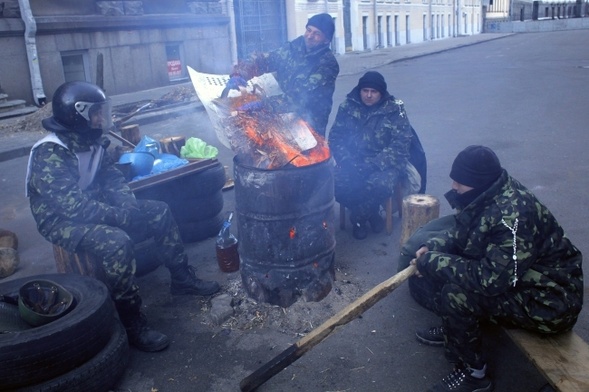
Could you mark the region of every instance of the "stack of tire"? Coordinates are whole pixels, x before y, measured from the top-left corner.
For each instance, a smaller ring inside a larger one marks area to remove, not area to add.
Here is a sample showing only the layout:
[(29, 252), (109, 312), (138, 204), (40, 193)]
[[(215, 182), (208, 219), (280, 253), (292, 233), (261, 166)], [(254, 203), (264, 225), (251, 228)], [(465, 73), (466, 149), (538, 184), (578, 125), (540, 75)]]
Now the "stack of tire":
[(137, 199), (148, 199), (164, 201), (169, 205), (172, 213), (179, 227), (182, 240), (186, 243), (197, 242), (217, 235), (222, 226), (224, 218), (223, 209), (224, 204), (223, 195), (223, 187), (226, 181), (226, 176), (224, 168), (217, 160), (214, 165), (204, 170), (135, 192)]
[[(129, 347), (126, 332), (118, 318), (107, 288), (103, 283), (90, 277), (72, 274), (45, 274), (22, 278), (0, 283), (0, 319), (3, 325), (16, 325), (20, 322), (26, 325), (9, 331), (0, 331), (0, 390), (36, 392), (67, 391), (104, 392), (113, 387), (125, 371), (129, 358)], [(49, 280), (60, 284), (74, 296), (74, 307), (69, 313), (58, 319), (37, 327), (30, 327), (19, 318), (18, 307), (13, 301), (18, 297), (19, 288), (28, 282), (37, 279)]]

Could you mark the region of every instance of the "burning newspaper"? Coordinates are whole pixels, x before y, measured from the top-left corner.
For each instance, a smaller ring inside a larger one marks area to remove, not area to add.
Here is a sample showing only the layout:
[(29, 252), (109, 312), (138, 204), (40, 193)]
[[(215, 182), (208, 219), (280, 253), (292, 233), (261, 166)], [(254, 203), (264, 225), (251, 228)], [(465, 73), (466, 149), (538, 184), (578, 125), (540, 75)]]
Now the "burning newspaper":
[(294, 166), (304, 166), (327, 160), (330, 155), (325, 139), (319, 135), (304, 121), (291, 113), (285, 114), (276, 113), (268, 106), (263, 106), (260, 110), (252, 111), (237, 110), (243, 105), (255, 101), (263, 101), (266, 97), (280, 94), (281, 90), (271, 73), (250, 80), (247, 87), (239, 91), (231, 90), (226, 98), (221, 96), (229, 79), (229, 75), (217, 75), (200, 73), (188, 67), (189, 74), (196, 92), (207, 112), (220, 142), (238, 155), (241, 162), (258, 168), (275, 169), (290, 164)]

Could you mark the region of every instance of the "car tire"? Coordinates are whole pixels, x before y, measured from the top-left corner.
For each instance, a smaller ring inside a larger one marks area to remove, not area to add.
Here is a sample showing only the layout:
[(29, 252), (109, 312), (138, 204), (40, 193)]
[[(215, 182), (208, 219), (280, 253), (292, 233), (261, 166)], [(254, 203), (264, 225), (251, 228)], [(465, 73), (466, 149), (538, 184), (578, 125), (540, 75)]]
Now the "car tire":
[(114, 317), (113, 332), (110, 339), (101, 351), (91, 359), (67, 373), (48, 381), (38, 384), (19, 389), (15, 392), (102, 392), (110, 390), (119, 380), (122, 376), (128, 364), (130, 351), (127, 336), (124, 328), (118, 318)]
[(221, 163), (217, 162), (215, 165), (197, 174), (183, 177), (180, 181), (174, 181), (170, 183), (170, 189), (172, 194), (177, 198), (179, 197), (184, 199), (208, 196), (222, 189), (225, 184), (226, 180), (225, 170)]
[(70, 291), (75, 299), (75, 306), (71, 311), (62, 317), (45, 325), (14, 333), (0, 334), (0, 390), (12, 389), (45, 381), (66, 373), (86, 362), (104, 348), (111, 336), (113, 316), (116, 312), (107, 287), (101, 282), (90, 277), (73, 274), (43, 274), (0, 283), (0, 294), (13, 298), (18, 296), (19, 288), (30, 280), (41, 279), (54, 281)]
[(179, 198), (172, 204), (169, 205), (177, 223), (186, 223), (209, 219), (214, 217), (220, 213), (223, 209), (224, 203), (223, 193), (221, 189), (209, 195), (186, 198)]
[(223, 213), (222, 212), (211, 218), (194, 222), (180, 223), (178, 224), (183, 242), (186, 243), (201, 241), (217, 235), (222, 227), (224, 219)]

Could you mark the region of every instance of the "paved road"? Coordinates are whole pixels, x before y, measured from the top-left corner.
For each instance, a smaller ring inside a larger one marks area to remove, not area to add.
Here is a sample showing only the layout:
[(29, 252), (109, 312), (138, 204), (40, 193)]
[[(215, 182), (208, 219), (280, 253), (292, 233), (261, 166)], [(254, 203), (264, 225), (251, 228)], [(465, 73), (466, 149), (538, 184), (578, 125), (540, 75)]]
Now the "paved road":
[[(585, 153), (589, 148), (586, 132), (589, 116), (586, 105), (589, 100), (589, 61), (584, 43), (589, 39), (589, 30), (517, 35), (433, 55), (394, 63), (376, 68), (387, 78), (390, 92), (404, 101), (410, 120), (420, 135), (429, 159), (428, 193), (440, 197), (449, 187), (448, 171), (455, 154), (469, 144), (486, 144), (494, 149), (509, 172), (534, 191), (555, 214), (573, 241), (585, 254), (589, 254), (587, 198), (589, 159)], [(450, 370), (441, 350), (417, 344), (413, 335), (415, 329), (436, 322), (436, 318), (419, 307), (408, 297), (407, 286), (403, 286), (358, 319), (344, 327), (261, 387), (258, 391), (422, 391)], [(117, 390), (148, 391), (153, 387), (161, 391), (237, 391), (240, 380), (299, 338), (272, 326), (242, 331), (213, 329), (200, 322), (208, 304), (198, 299), (170, 297), (167, 292), (168, 274), (161, 269), (140, 280), (150, 321), (173, 338), (172, 346), (163, 353), (149, 354), (133, 351), (131, 363)], [(0, 226), (21, 233), (21, 256), (24, 266), (14, 277), (55, 270), (50, 248), (36, 233), (22, 191), (26, 158), (19, 158), (2, 163), (2, 206), (0, 210)], [(348, 281), (361, 292), (366, 291), (395, 272), (400, 223), (396, 221), (393, 236), (378, 235), (361, 242), (353, 240), (350, 231), (337, 231), (336, 260), (339, 278)], [(499, 332), (489, 331), (485, 344), (489, 351), (489, 363), (497, 384), (496, 391), (536, 392), (545, 382), (518, 350)], [(155, 138), (176, 134), (195, 136), (217, 145), (205, 114), (196, 110), (188, 115), (141, 126), (142, 132)], [(221, 274), (214, 263), (214, 243), (210, 240), (188, 245), (188, 252), (203, 276), (220, 280), (226, 287), (237, 279), (236, 274)], [(362, 74), (352, 73), (340, 75), (334, 101), (340, 103)], [(589, 342), (589, 314), (584, 309), (575, 330)], [(221, 147), (220, 161), (231, 167), (231, 152)], [(233, 190), (225, 193), (225, 208), (230, 211), (234, 206)], [(327, 315), (331, 310), (312, 305), (309, 309), (319, 309)], [(442, 215), (451, 212), (442, 200)]]

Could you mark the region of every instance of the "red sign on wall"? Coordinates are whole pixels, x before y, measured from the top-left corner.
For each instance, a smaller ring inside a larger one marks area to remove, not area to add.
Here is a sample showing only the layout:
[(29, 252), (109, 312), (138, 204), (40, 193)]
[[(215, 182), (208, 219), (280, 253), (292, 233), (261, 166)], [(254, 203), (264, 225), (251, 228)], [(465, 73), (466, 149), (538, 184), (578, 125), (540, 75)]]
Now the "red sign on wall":
[(168, 60), (167, 62), (168, 74), (170, 78), (181, 77), (182, 75), (182, 65), (180, 60)]

